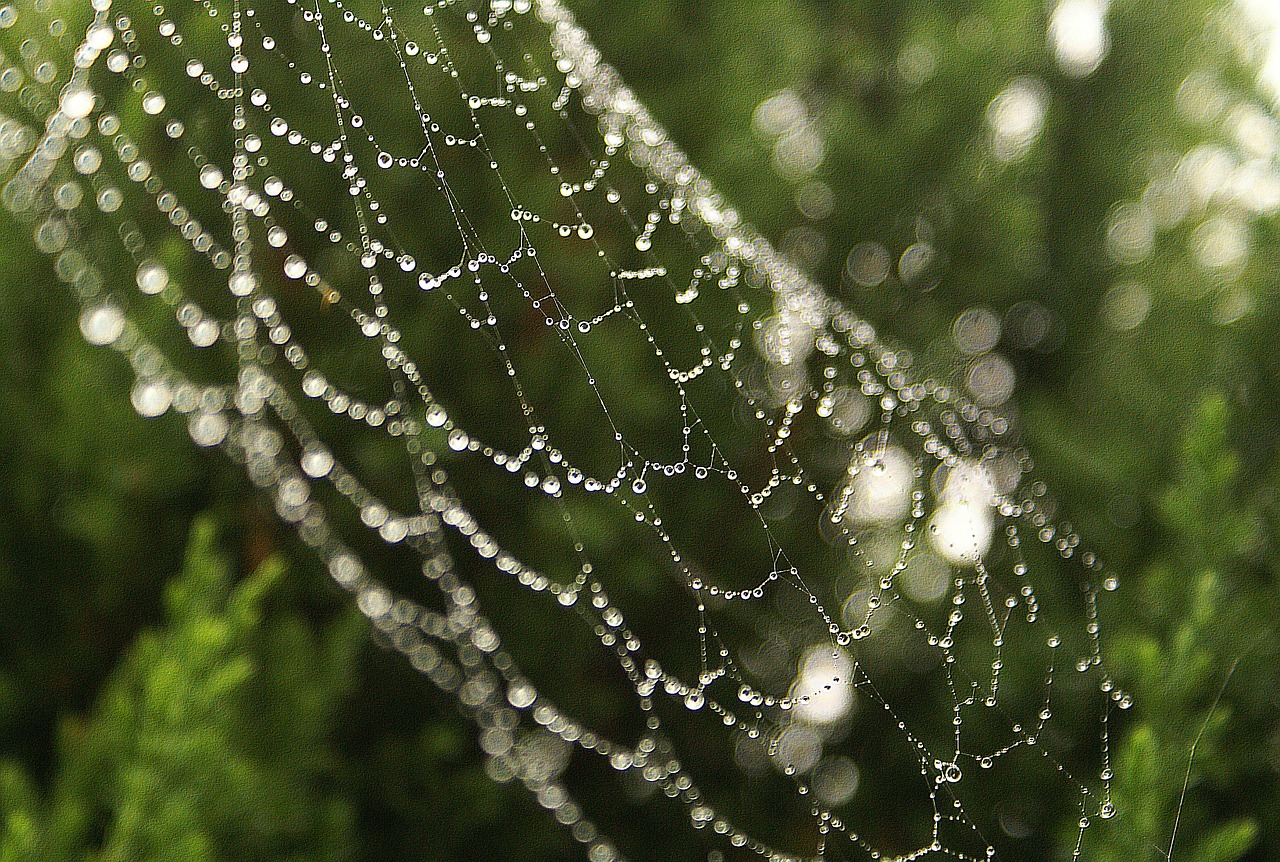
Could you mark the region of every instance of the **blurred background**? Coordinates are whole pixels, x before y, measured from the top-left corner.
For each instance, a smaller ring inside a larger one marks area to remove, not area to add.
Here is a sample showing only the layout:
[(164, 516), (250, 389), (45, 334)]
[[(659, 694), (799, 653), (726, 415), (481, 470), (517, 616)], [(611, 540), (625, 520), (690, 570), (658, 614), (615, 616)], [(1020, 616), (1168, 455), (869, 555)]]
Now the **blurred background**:
[[(568, 5), (643, 102), (750, 223), (887, 337), (1014, 425), (1065, 514), (1121, 578), (1121, 592), (1103, 608), (1108, 667), (1136, 704), (1109, 725), (1117, 818), (1088, 830), (1083, 859), (1141, 860), (1171, 858), (1207, 862), (1280, 859), (1280, 664), (1274, 628), (1280, 609), (1280, 400), (1280, 251), (1280, 6), (1269, 0), (1005, 0), (969, 3), (873, 0), (572, 0)], [(130, 402), (131, 373), (123, 358), (83, 343), (75, 305), (22, 218), (0, 215), (0, 860), (551, 860), (584, 858), (586, 852), (518, 783), (500, 781), (469, 720), (365, 623), (233, 462), (192, 445), (183, 421), (141, 418)], [(525, 668), (560, 700), (624, 737), (635, 721), (590, 638), (520, 595), (480, 586), (489, 612)], [(684, 813), (577, 755), (558, 764), (594, 818), (632, 860), (739, 858), (689, 828)], [(1073, 859), (1079, 815), (1031, 759), (1012, 761), (966, 808), (1003, 859)], [(704, 789), (784, 848), (813, 853), (813, 821), (763, 756), (742, 752), (675, 716)], [(847, 729), (828, 741), (830, 800), (890, 854), (922, 841), (919, 801), (903, 802), (873, 740)], [(631, 617), (655, 629), (668, 613), (689, 633), (691, 600), (678, 604), (616, 509), (575, 512), (600, 567), (619, 572)], [(0, 9), (0, 112), (42, 61), (18, 32), (39, 19), (45, 55), (68, 57), (91, 13), (76, 3), (23, 0)], [(762, 675), (788, 679), (804, 668), (806, 639), (782, 625), (795, 614), (781, 599), (765, 625), (742, 636)], [(456, 403), (486, 407), (444, 324), (421, 318), (424, 371)], [(471, 503), (517, 545), (535, 547), (555, 526), (551, 511), (488, 487)], [(693, 539), (707, 558), (733, 561), (739, 524), (698, 520), (713, 497), (668, 498), (665, 519), (700, 523)], [(1085, 716), (1053, 743), (1072, 767), (1095, 772), (1097, 726)], [(920, 710), (936, 707), (908, 664), (879, 658), (888, 691)], [(359, 469), (394, 487), (393, 455), (356, 437), (342, 444)], [(554, 391), (559, 358), (531, 336), (517, 341), (539, 386)], [(634, 395), (636, 435), (671, 419), (641, 386)], [(421, 204), (412, 176), (383, 196), (392, 213), (408, 220)], [(642, 365), (631, 347), (592, 357), (622, 381)], [(402, 112), (393, 92), (371, 88), (365, 114)], [(134, 266), (102, 252), (107, 279), (132, 283)], [(284, 33), (297, 10), (281, 2), (258, 11)], [(156, 38), (151, 6), (117, 7), (138, 17), (140, 38)], [(198, 43), (200, 6), (171, 10)], [(573, 391), (557, 409), (568, 422), (590, 394)], [(212, 142), (195, 101), (186, 126)], [(185, 82), (178, 65), (147, 72)], [(827, 858), (866, 858), (853, 846)]]

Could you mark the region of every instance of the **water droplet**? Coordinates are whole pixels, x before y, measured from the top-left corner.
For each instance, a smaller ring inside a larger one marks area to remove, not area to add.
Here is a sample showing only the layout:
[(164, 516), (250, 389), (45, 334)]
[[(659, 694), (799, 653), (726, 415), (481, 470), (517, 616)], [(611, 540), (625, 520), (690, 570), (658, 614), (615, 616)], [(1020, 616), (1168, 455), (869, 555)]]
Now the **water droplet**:
[(161, 293), (169, 283), (169, 275), (165, 267), (156, 260), (150, 259), (139, 265), (136, 275), (136, 282), (139, 289), (145, 294), (154, 295)]
[(96, 97), (92, 91), (83, 87), (70, 87), (63, 93), (60, 104), (60, 111), (69, 118), (76, 119), (88, 116), (94, 108)]
[(113, 343), (122, 335), (126, 321), (123, 312), (113, 304), (109, 303), (85, 308), (80, 317), (80, 329), (85, 339), (91, 344), (101, 346)]
[(93, 146), (84, 146), (77, 151), (73, 159), (73, 164), (78, 173), (88, 175), (97, 171), (101, 165), (102, 159), (100, 151)]
[(193, 441), (199, 446), (208, 447), (220, 444), (225, 438), (228, 431), (228, 422), (221, 412), (197, 412), (190, 419), (188, 425), (188, 431)]
[(214, 165), (207, 164), (201, 168), (199, 175), (199, 182), (204, 188), (212, 190), (217, 188), (223, 182), (223, 175), (220, 169)]
[(163, 94), (156, 91), (150, 91), (142, 98), (142, 110), (147, 114), (153, 116), (160, 114), (166, 106), (166, 100)]
[(253, 274), (249, 272), (236, 272), (228, 280), (229, 291), (236, 296), (248, 296), (257, 286), (257, 277)]
[(111, 213), (117, 211), (123, 203), (123, 195), (120, 190), (114, 187), (106, 187), (100, 192), (97, 199), (98, 206), (101, 211), (105, 213)]
[(217, 323), (206, 318), (193, 326), (188, 331), (188, 336), (193, 345), (197, 347), (209, 347), (217, 341), (220, 329)]
[(69, 211), (78, 207), (83, 199), (83, 190), (79, 183), (70, 181), (60, 185), (53, 194), (55, 204), (62, 210)]
[(110, 24), (103, 24), (91, 25), (86, 32), (86, 42), (94, 49), (100, 51), (108, 47), (112, 42), (114, 35), (114, 31)]
[(334, 460), (332, 454), (323, 449), (308, 449), (300, 460), (300, 466), (305, 473), (312, 478), (322, 478), (328, 475), (334, 466)]
[(156, 380), (140, 380), (134, 387), (131, 394), (131, 401), (136, 411), (144, 418), (153, 418), (161, 415), (166, 412), (171, 404), (172, 395), (168, 385), (162, 381)]

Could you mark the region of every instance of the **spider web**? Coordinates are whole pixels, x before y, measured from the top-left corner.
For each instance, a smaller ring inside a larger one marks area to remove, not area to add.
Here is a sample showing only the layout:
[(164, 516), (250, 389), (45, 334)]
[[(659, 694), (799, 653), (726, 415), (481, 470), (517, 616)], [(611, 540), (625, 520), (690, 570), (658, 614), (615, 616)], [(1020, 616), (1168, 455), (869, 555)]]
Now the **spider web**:
[[(142, 416), (180, 415), (196, 445), (219, 448), (240, 465), (393, 647), (476, 721), (492, 778), (523, 783), (597, 862), (624, 858), (596, 821), (629, 798), (664, 797), (682, 808), (710, 858), (998, 858), (992, 803), (1001, 783), (1031, 772), (1074, 808), (1077, 858), (1092, 820), (1111, 818), (1108, 718), (1132, 702), (1106, 675), (1097, 603), (1118, 581), (1062, 520), (1007, 417), (913, 367), (913, 359), (777, 253), (687, 159), (556, 0), (451, 1), (403, 11), (363, 0), (304, 0), (123, 6), (97, 0), (69, 22), (45, 3), (0, 9), (0, 158), (4, 200), (80, 303), (83, 336), (124, 356), (136, 375), (131, 401)], [(562, 652), (602, 655), (600, 697), (629, 702), (630, 718), (601, 717), (519, 640), (523, 625), (513, 607), (563, 622)], [(571, 793), (572, 763), (599, 758), (631, 792), (584, 804)], [(725, 793), (724, 759), (740, 774)]]

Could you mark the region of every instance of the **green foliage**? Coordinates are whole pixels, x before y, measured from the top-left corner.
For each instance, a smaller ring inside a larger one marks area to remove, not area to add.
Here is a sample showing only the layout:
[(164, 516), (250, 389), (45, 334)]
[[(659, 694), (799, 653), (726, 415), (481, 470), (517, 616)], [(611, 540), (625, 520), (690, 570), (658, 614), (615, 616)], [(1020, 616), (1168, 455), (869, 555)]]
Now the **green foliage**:
[(38, 791), (18, 764), (6, 763), (0, 776), (4, 822), (0, 850), (4, 862), (191, 860), (279, 860), (333, 862), (353, 857), (352, 807), (337, 789), (341, 763), (329, 738), (335, 712), (354, 685), (363, 631), (358, 616), (351, 612), (319, 628), (278, 601), (286, 567), (280, 557), (270, 557), (244, 578), (237, 578), (229, 557), (218, 548), (214, 522), (200, 518), (193, 527), (184, 568), (166, 585), (164, 625), (141, 632), (84, 717), (66, 718), (59, 728), (55, 775), (48, 791)]
[(1167, 539), (1166, 550), (1149, 562), (1143, 575), (1143, 613), (1125, 629), (1119, 655), (1126, 657), (1122, 672), (1139, 699), (1159, 706), (1141, 712), (1142, 718), (1123, 735), (1112, 760), (1116, 776), (1112, 798), (1120, 814), (1095, 852), (1100, 860), (1156, 859), (1167, 854), (1193, 862), (1235, 862), (1259, 841), (1261, 811), (1234, 817), (1216, 813), (1204, 803), (1209, 788), (1255, 768), (1251, 755), (1229, 744), (1234, 688), (1249, 685), (1251, 680), (1233, 678), (1244, 660), (1264, 646), (1268, 609), (1275, 606), (1274, 576), (1266, 592), (1246, 589), (1250, 565), (1257, 560), (1259, 514), (1256, 503), (1242, 503), (1241, 461), (1231, 444), (1231, 410), (1222, 395), (1212, 392), (1199, 403), (1179, 444), (1173, 478), (1155, 498), (1159, 525)]

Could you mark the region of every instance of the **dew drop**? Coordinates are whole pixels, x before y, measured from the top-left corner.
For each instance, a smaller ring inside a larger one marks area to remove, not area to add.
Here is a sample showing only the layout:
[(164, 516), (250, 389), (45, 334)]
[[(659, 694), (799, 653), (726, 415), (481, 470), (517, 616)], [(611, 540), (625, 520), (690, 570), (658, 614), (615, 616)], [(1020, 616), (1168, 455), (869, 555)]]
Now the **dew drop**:
[(220, 444), (225, 438), (228, 431), (228, 422), (221, 412), (198, 412), (191, 417), (188, 424), (188, 431), (193, 441), (198, 445), (204, 447), (210, 447)]
[(236, 296), (248, 296), (257, 286), (257, 278), (254, 274), (247, 272), (237, 272), (230, 277), (228, 281), (228, 286), (231, 293)]
[(169, 386), (162, 381), (154, 380), (140, 380), (134, 387), (131, 394), (131, 401), (138, 414), (145, 418), (155, 418), (166, 412), (171, 404), (172, 396)]
[(188, 329), (188, 336), (193, 345), (197, 347), (209, 347), (215, 343), (219, 335), (219, 327), (217, 323), (206, 318)]
[(97, 203), (100, 210), (105, 213), (111, 213), (117, 211), (123, 203), (123, 195), (120, 190), (114, 187), (106, 187), (100, 192), (97, 199)]
[(163, 94), (156, 91), (150, 91), (142, 98), (142, 110), (147, 114), (153, 116), (160, 114), (166, 106), (166, 100)]
[(113, 40), (114, 34), (113, 28), (108, 24), (94, 24), (87, 29), (86, 34), (86, 40), (89, 45), (96, 50), (101, 51), (108, 47)]
[(91, 344), (99, 346), (112, 344), (123, 334), (125, 319), (123, 312), (113, 304), (109, 303), (86, 308), (82, 313), (79, 322), (81, 331), (85, 339)]
[(136, 275), (136, 282), (139, 289), (145, 294), (154, 295), (161, 293), (169, 283), (169, 275), (165, 267), (155, 259), (148, 259), (139, 266)]
[(88, 116), (94, 108), (96, 97), (91, 90), (81, 87), (68, 88), (63, 94), (60, 103), (60, 111), (69, 118), (76, 119)]
[(322, 478), (328, 475), (332, 469), (334, 464), (333, 456), (325, 449), (309, 449), (301, 456), (300, 465), (303, 471), (311, 478)]
[(91, 146), (84, 146), (77, 151), (73, 159), (73, 164), (77, 172), (83, 175), (94, 174), (102, 164), (102, 158), (99, 150)]
[(211, 164), (207, 164), (201, 168), (199, 175), (199, 183), (206, 189), (216, 189), (223, 182), (223, 175), (220, 169)]

